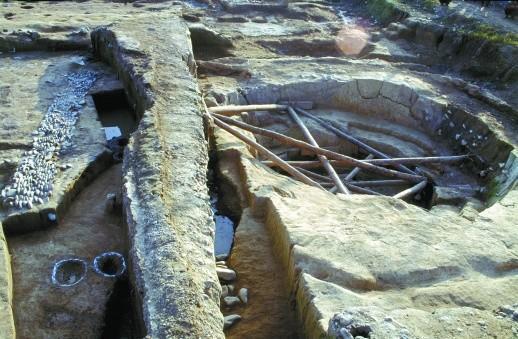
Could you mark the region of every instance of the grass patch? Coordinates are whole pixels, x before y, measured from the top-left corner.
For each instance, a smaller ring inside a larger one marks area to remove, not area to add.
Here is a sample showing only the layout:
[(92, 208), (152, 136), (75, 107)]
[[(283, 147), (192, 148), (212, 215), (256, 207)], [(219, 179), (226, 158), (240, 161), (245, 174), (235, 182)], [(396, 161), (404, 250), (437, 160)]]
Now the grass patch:
[(366, 5), (368, 10), (370, 14), (383, 23), (386, 23), (399, 20), (409, 15), (400, 9), (401, 5), (402, 5), (400, 1), (396, 0), (369, 0)]
[(501, 43), (510, 45), (514, 46), (518, 46), (518, 34), (510, 32), (503, 33), (497, 30), (493, 27), (489, 25), (485, 24), (477, 24), (474, 28), (470, 29), (461, 29), (461, 32), (476, 38), (485, 40), (497, 43)]

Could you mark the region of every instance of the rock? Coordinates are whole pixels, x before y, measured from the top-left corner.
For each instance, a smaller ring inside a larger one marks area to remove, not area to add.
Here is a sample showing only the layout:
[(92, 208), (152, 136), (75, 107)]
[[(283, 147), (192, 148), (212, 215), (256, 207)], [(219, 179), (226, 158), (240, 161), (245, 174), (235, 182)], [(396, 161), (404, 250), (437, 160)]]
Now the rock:
[(218, 278), (227, 281), (231, 281), (235, 280), (237, 276), (235, 271), (231, 269), (226, 268), (216, 267), (216, 272), (218, 276)]
[(241, 23), (248, 22), (248, 20), (245, 16), (237, 15), (224, 15), (217, 18), (217, 21), (222, 22), (228, 22)]
[(227, 307), (232, 307), (241, 303), (241, 301), (238, 297), (232, 296), (227, 296), (222, 299)]
[(106, 195), (105, 206), (106, 210), (113, 210), (115, 206), (116, 200), (116, 194), (114, 193), (109, 193)]
[(234, 314), (223, 317), (225, 318), (224, 319), (224, 330), (228, 329), (233, 326), (238, 322), (241, 320), (241, 316)]
[(228, 296), (229, 292), (228, 286), (227, 285), (223, 285), (222, 287), (221, 298), (224, 298)]
[(187, 21), (192, 22), (199, 22), (200, 20), (201, 19), (197, 16), (192, 14), (187, 13), (183, 13), (185, 14), (182, 14), (182, 18)]
[(234, 291), (234, 285), (230, 284), (226, 286), (228, 286), (229, 293), (233, 293)]
[(189, 30), (191, 34), (191, 38), (193, 42), (193, 45), (203, 46), (218, 47), (224, 49), (228, 49), (233, 48), (233, 44), (230, 39), (200, 23), (198, 23), (189, 25)]
[(216, 255), (215, 257), (216, 261), (223, 261), (227, 259), (228, 257), (228, 253), (223, 253), (225, 254)]
[(216, 100), (213, 96), (207, 96), (203, 98), (206, 105), (208, 108), (218, 106), (218, 104)]
[(244, 304), (247, 304), (248, 300), (248, 289), (244, 288), (241, 288), (238, 293), (238, 295), (241, 300)]
[(458, 185), (455, 187), (449, 187), (435, 186), (433, 191), (432, 204), (436, 205), (445, 204), (455, 205), (464, 203), (468, 198), (474, 196), (478, 188), (467, 185), (464, 186)]
[(266, 17), (262, 16), (256, 16), (251, 19), (252, 22), (259, 23), (267, 23), (268, 21)]

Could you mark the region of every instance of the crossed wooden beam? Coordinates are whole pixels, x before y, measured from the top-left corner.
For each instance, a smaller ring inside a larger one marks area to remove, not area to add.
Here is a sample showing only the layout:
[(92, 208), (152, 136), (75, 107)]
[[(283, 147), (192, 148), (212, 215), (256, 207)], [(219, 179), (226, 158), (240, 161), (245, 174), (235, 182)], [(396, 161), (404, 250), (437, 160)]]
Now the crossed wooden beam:
[[(300, 108), (287, 105), (267, 104), (265, 105), (221, 106), (208, 108), (207, 112), (214, 124), (228, 132), (244, 142), (268, 159), (262, 163), (271, 167), (279, 167), (295, 178), (309, 185), (325, 190), (325, 186), (333, 193), (337, 192), (348, 195), (352, 191), (357, 193), (377, 195), (381, 194), (366, 187), (399, 185), (403, 183), (413, 183), (411, 187), (394, 195), (395, 198), (404, 198), (420, 192), (427, 184), (428, 179), (404, 166), (429, 163), (452, 163), (467, 159), (469, 155), (425, 157), (393, 158), (362, 142), (342, 129), (337, 128), (326, 121)], [(229, 117), (237, 114), (252, 111), (286, 111), (301, 130), (307, 142), (295, 139), (276, 132), (248, 124)], [(361, 160), (319, 147), (317, 143), (304, 123), (300, 118), (300, 114), (317, 122), (340, 137), (357, 146), (369, 154), (365, 159)], [(283, 144), (303, 149), (317, 156), (318, 161), (285, 161), (268, 149), (245, 135), (234, 127), (273, 139)], [(353, 179), (362, 170), (374, 173), (382, 176), (392, 178), (389, 180), (355, 181)], [(344, 177), (339, 175), (332, 166), (353, 167), (352, 171)], [(324, 167), (330, 177), (317, 174), (307, 169)], [(381, 166), (390, 166), (395, 169), (386, 168)]]

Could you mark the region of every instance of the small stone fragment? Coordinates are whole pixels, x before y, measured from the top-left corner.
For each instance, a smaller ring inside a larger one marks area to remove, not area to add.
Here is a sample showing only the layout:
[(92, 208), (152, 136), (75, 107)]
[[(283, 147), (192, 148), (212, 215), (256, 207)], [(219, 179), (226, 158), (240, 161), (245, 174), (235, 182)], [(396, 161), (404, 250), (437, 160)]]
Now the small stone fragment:
[(232, 314), (224, 317), (224, 330), (228, 329), (234, 325), (239, 321), (241, 320), (241, 316), (240, 316), (236, 314)]
[(228, 255), (229, 254), (222, 254), (218, 255), (215, 257), (216, 261), (223, 261), (227, 259)]
[(241, 303), (241, 301), (238, 297), (232, 296), (227, 296), (223, 298), (223, 300), (226, 306), (231, 307), (232, 307)]
[(221, 298), (224, 298), (228, 296), (229, 292), (228, 287), (227, 285), (223, 285), (222, 288)]
[(235, 271), (231, 269), (227, 268), (216, 267), (216, 271), (219, 279), (221, 279), (227, 281), (231, 281), (235, 280), (237, 276)]
[(244, 304), (247, 304), (248, 300), (248, 289), (246, 288), (241, 288), (238, 293), (238, 295), (241, 300)]

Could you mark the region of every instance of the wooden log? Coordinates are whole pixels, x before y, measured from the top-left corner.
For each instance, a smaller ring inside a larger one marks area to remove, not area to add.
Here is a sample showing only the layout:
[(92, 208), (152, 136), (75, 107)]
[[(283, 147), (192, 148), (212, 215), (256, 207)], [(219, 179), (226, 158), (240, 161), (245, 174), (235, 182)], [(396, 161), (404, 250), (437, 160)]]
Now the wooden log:
[(330, 182), (318, 182), (322, 187), (326, 188), (330, 188), (334, 186), (334, 184)]
[(239, 105), (221, 106), (217, 106), (208, 108), (209, 112), (221, 114), (225, 116), (230, 116), (235, 115), (242, 112), (259, 111), (271, 111), (286, 110), (287, 106), (283, 105), (269, 104), (265, 104), (263, 105)]
[(333, 181), (331, 178), (318, 174), (302, 168), (295, 167), (296, 169), (307, 176), (315, 179), (316, 180), (325, 181), (323, 182), (328, 182), (332, 183)]
[(394, 198), (398, 198), (401, 199), (416, 193), (420, 191), (425, 187), (427, 183), (426, 181), (423, 181), (419, 183), (401, 192), (400, 192), (393, 196)]
[[(359, 173), (361, 169), (359, 167), (355, 167), (344, 179), (344, 181), (350, 181)], [(374, 155), (370, 154), (366, 157), (366, 159), (370, 159), (374, 157), (372, 156)], [(329, 191), (332, 192), (336, 190), (336, 188), (333, 188)]]
[[(319, 161), (285, 161), (294, 167), (298, 167), (306, 169), (315, 169), (322, 168), (322, 163)], [(331, 160), (327, 159), (333, 167), (338, 168), (351, 168), (351, 165), (344, 164), (343, 162), (335, 160)], [(276, 165), (272, 161), (266, 160), (261, 162), (263, 163), (263, 164), (270, 167), (275, 167)]]
[[(470, 157), (470, 155), (456, 155), (454, 156), (445, 156), (423, 157), (392, 158), (390, 159), (370, 159), (359, 160), (359, 161), (376, 165), (410, 164), (438, 163), (452, 163), (464, 160)], [(289, 161), (290, 164), (303, 168), (317, 168), (321, 167), (320, 161)], [(329, 160), (331, 165), (338, 167), (347, 167), (347, 163), (337, 160)], [(271, 166), (271, 163), (265, 162), (265, 164)]]
[[(306, 111), (299, 108), (295, 108), (298, 112), (318, 122), (323, 126), (334, 132), (337, 135), (361, 148), (367, 152), (376, 156), (380, 158), (387, 159), (391, 158), (389, 156), (381, 152), (366, 144), (345, 132), (344, 131), (333, 126), (324, 120)], [(396, 168), (401, 171), (410, 174), (416, 175), (415, 172), (402, 165), (396, 165)]]
[[(338, 175), (325, 156), (321, 155), (317, 155), (318, 158), (336, 186), (339, 192), (347, 195), (351, 193), (349, 191), (342, 182)], [(290, 116), (302, 131), (305, 137), (311, 145), (316, 147), (320, 147), (316, 141), (313, 137), (310, 132), (294, 110), (290, 107), (289, 105), (287, 109)]]
[(351, 184), (362, 187), (369, 187), (388, 186), (404, 185), (408, 184), (408, 182), (404, 180), (399, 180), (395, 179), (397, 180), (382, 180), (362, 181), (350, 181)]
[(417, 157), (399, 158), (383, 159), (379, 159), (363, 160), (365, 162), (377, 165), (383, 165), (406, 164), (412, 164), (435, 163), (451, 163), (460, 161), (469, 158), (469, 155), (458, 155), (454, 156), (445, 156), (423, 157)]
[[(361, 169), (359, 167), (355, 167), (344, 179), (345, 181), (349, 181), (353, 180), (354, 177), (359, 173)], [(373, 158), (374, 156), (371, 154), (370, 154), (364, 159), (368, 160)]]
[(313, 109), (314, 104), (313, 101), (281, 101), (277, 104), (290, 106), (295, 107), (293, 106), (299, 107), (303, 109)]
[(233, 135), (255, 149), (260, 153), (264, 155), (274, 162), (280, 167), (288, 173), (297, 179), (311, 186), (317, 187), (323, 189), (319, 184), (298, 171), (293, 167), (285, 162), (270, 151), (261, 145), (247, 137), (224, 122), (214, 117), (213, 116), (213, 120), (216, 125)]
[(404, 173), (370, 164), (341, 154), (313, 146), (305, 142), (283, 135), (282, 134), (257, 127), (217, 114), (212, 114), (212, 116), (227, 123), (249, 131), (253, 133), (269, 137), (283, 143), (311, 151), (315, 154), (325, 155), (328, 158), (339, 160), (348, 165), (359, 167), (368, 171), (389, 177), (397, 178), (410, 181), (411, 182), (419, 182), (426, 179), (421, 176), (413, 174)]
[[(296, 168), (301, 172), (305, 174), (309, 177), (322, 181), (322, 183), (318, 183), (324, 187), (328, 187), (331, 186), (336, 187), (331, 179), (327, 177), (307, 170), (302, 168)], [(350, 190), (357, 193), (373, 195), (383, 195), (367, 188), (357, 186), (354, 182), (343, 182)], [(331, 193), (336, 193), (336, 190), (333, 190)], [(323, 182), (326, 185), (322, 185)], [(409, 183), (404, 181), (402, 182)]]
[(382, 194), (366, 188), (357, 186), (353, 184), (347, 183), (345, 183), (350, 190), (357, 193), (373, 195), (382, 196)]

